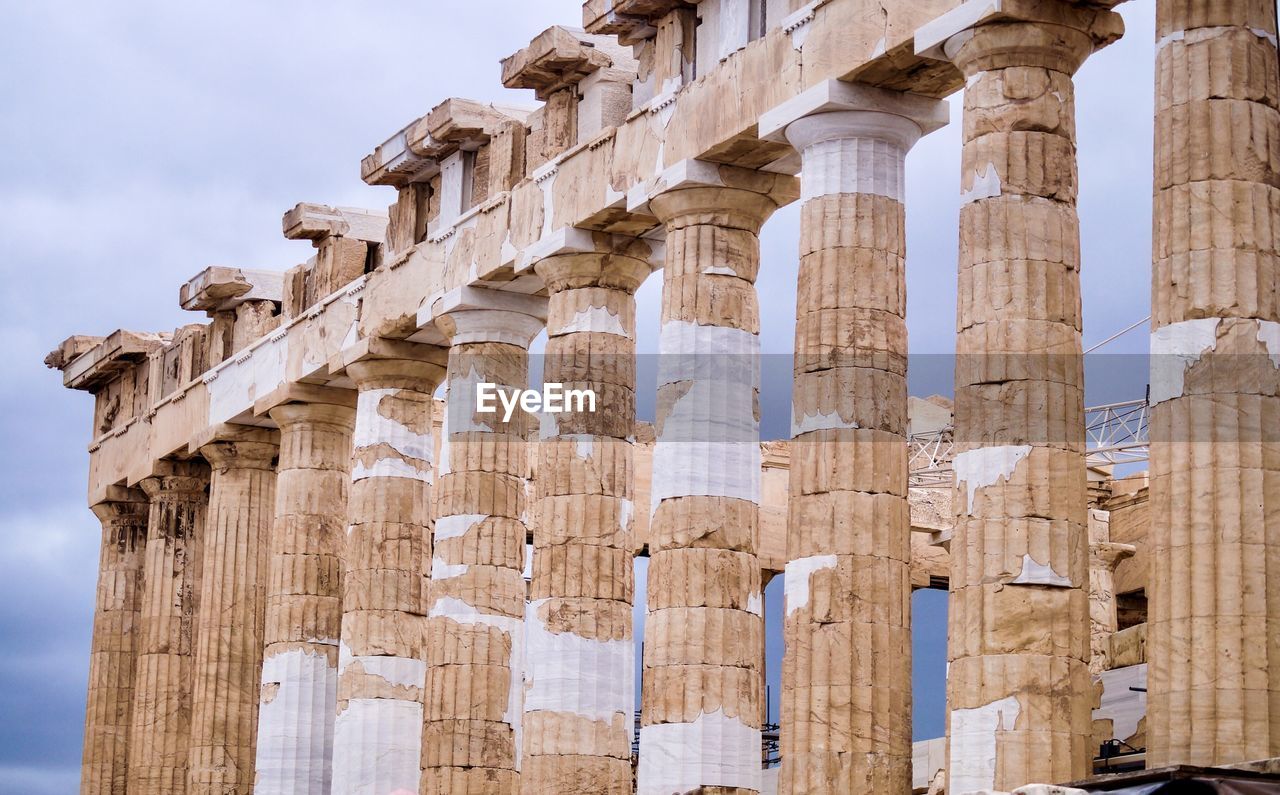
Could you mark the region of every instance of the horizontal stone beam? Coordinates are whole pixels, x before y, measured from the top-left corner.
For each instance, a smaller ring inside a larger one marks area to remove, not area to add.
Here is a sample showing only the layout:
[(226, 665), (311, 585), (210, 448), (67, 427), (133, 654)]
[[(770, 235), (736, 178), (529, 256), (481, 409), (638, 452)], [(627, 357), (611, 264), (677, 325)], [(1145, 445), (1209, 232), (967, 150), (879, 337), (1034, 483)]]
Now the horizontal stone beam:
[(475, 149), (488, 140), (505, 121), (526, 121), (531, 109), (514, 106), (482, 103), (474, 100), (451, 98), (442, 102), (426, 114), (395, 133), (361, 160), (361, 179), (369, 184), (400, 187), (411, 182), (424, 181), (439, 173), (441, 160), (460, 149)]
[(193, 277), (180, 287), (179, 304), (183, 309), (191, 311), (217, 311), (231, 309), (242, 302), (254, 300), (270, 301), (277, 304), (282, 301), (284, 273), (279, 271), (243, 269), (220, 266), (209, 266)]
[[(104, 338), (90, 337), (79, 335), (68, 338), (45, 359), (46, 364), (63, 372), (64, 386), (73, 389), (92, 391), (115, 378), (122, 370), (132, 366), (152, 352), (163, 347), (169, 335), (155, 333), (118, 330)], [(98, 341), (90, 347), (88, 343), (94, 340)]]
[(361, 179), (368, 184), (400, 187), (415, 182), (426, 181), (439, 172), (438, 159), (416, 153), (409, 146), (408, 137), (417, 124), (415, 120), (378, 145), (373, 152), (363, 158), (361, 164)]
[(319, 240), (328, 237), (346, 237), (371, 243), (382, 243), (385, 239), (388, 217), (386, 212), (358, 208), (336, 207), (310, 203), (300, 203), (283, 215), (282, 224), (284, 236), (289, 239), (302, 239)]
[(46, 366), (52, 369), (64, 370), (75, 359), (100, 345), (106, 339), (102, 336), (80, 335), (72, 335), (61, 342), (58, 347), (45, 356), (44, 362)]
[(560, 26), (553, 26), (536, 36), (529, 45), (502, 60), (502, 84), (508, 88), (525, 88), (535, 90), (538, 100), (544, 100), (554, 91), (575, 85), (591, 74), (609, 67), (629, 68), (634, 77), (635, 61), (628, 49), (623, 47), (611, 36), (589, 34)]

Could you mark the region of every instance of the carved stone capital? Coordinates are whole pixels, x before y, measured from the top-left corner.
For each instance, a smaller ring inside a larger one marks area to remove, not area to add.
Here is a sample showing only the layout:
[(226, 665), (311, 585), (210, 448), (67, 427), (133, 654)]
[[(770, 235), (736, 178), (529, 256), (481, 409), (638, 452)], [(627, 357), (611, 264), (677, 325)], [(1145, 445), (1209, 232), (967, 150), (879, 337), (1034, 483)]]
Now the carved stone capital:
[(535, 266), (536, 273), (543, 279), (549, 293), (554, 294), (570, 289), (593, 287), (623, 290), (633, 294), (653, 270), (651, 260), (627, 251), (593, 251), (584, 252), (561, 253), (539, 260)]
[(1124, 33), (1123, 20), (1118, 14), (1107, 9), (1060, 0), (968, 0), (917, 30), (914, 38), (916, 53), (928, 57), (951, 61), (968, 77), (986, 70), (1022, 66), (1037, 66), (1072, 75), (1090, 54), (1118, 40)]
[(350, 432), (354, 425), (355, 409), (350, 406), (325, 403), (304, 403), (296, 402), (283, 404), (270, 409), (269, 414), (282, 431), (287, 431), (290, 427), (300, 425), (323, 426), (331, 426)]
[(346, 369), (347, 374), (355, 383), (359, 391), (375, 389), (408, 389), (429, 394), (434, 392), (446, 376), (447, 348), (422, 345), (423, 349), (430, 349), (429, 358), (387, 358), (367, 359), (350, 364)]
[[(757, 234), (761, 225), (776, 209), (797, 199), (799, 195), (798, 181), (794, 177), (783, 174), (746, 169), (689, 158), (668, 168), (652, 183), (642, 183), (627, 194), (628, 209), (637, 212), (647, 209), (671, 229), (672, 219), (680, 219), (681, 226), (691, 223), (707, 223), (751, 230)], [(689, 220), (698, 216), (706, 220)]]
[(279, 448), (278, 441), (258, 440), (215, 440), (200, 447), (199, 452), (216, 472), (223, 473), (231, 469), (251, 469), (274, 470)]
[(452, 345), (489, 342), (510, 344), (526, 348), (545, 326), (548, 302), (544, 298), (481, 288), (464, 287), (449, 292), (434, 302), (430, 309), (430, 314), (437, 327)]

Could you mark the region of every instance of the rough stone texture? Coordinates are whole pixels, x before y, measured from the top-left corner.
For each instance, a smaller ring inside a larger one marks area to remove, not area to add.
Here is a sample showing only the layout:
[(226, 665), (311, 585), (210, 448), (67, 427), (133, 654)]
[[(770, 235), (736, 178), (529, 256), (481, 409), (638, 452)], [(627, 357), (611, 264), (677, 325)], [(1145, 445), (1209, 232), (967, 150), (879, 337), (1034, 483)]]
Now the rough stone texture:
[(333, 762), (334, 793), (416, 791), (419, 779), (426, 659), (425, 647), (428, 578), (431, 555), (429, 508), (434, 474), (433, 393), (445, 375), (443, 348), (419, 346), (421, 358), (377, 358), (353, 363), (346, 368), (358, 391), (343, 591), (343, 610)]
[[(760, 569), (757, 561), (760, 463), (758, 401), (759, 375), (759, 311), (754, 283), (759, 265), (759, 227), (777, 206), (767, 195), (743, 188), (693, 187), (660, 194), (650, 204), (666, 226), (667, 248), (663, 279), (658, 402), (651, 527), (638, 792), (647, 795), (714, 786), (716, 792), (743, 793), (759, 790), (758, 748), (762, 718), (763, 634)], [(719, 773), (708, 777), (708, 760), (717, 760)]]
[(1084, 452), (1073, 75), (1115, 16), (1110, 12), (1080, 11), (1054, 0), (1036, 6), (1066, 24), (1007, 22), (981, 25), (950, 40), (946, 50), (966, 77), (961, 184), (962, 190), (955, 423), (957, 485), (949, 615), (948, 727), (950, 787), (959, 793), (975, 789), (1010, 790), (1030, 782), (1076, 780), (1090, 773), (1091, 695), (1089, 680), (1088, 554)]
[(103, 525), (91, 647), (81, 777), (81, 795), (122, 795), (126, 792), (130, 726), (134, 702), (134, 675), (139, 639), (140, 610), (143, 593), (143, 562), (148, 530), (148, 505), (144, 492), (118, 488), (113, 500), (96, 504), (92, 509)]
[[(1263, 342), (1265, 324), (1280, 322), (1280, 68), (1277, 64), (1275, 3), (1161, 0), (1157, 4), (1155, 199), (1152, 299), (1153, 333), (1149, 565), (1151, 572), (1146, 652), (1149, 668), (1147, 732), (1149, 765), (1222, 765), (1280, 755), (1280, 628), (1276, 624), (1280, 593), (1280, 459), (1276, 454), (1276, 428), (1280, 427), (1280, 371)], [(1203, 338), (1157, 348), (1159, 338), (1174, 337), (1200, 326)], [(1155, 390), (1170, 369), (1178, 371), (1172, 389)]]
[(342, 612), (341, 602), (342, 546), (346, 528), (354, 412), (350, 406), (319, 403), (287, 403), (269, 410), (280, 431), (280, 451), (271, 537), (254, 795), (277, 793), (324, 795), (330, 791), (331, 759), (337, 680), (338, 645)]
[[(781, 793), (906, 792), (911, 788), (910, 510), (907, 500), (907, 427), (904, 206), (897, 195), (909, 140), (876, 137), (876, 124), (885, 114), (832, 113), (794, 122), (787, 133), (802, 155), (807, 199), (802, 207), (790, 474), (782, 717)], [(866, 192), (840, 192), (843, 185), (864, 187)]]
[(141, 631), (137, 653), (127, 792), (148, 795), (170, 795), (187, 792), (187, 771), (191, 724), (191, 694), (200, 564), (199, 553), (206, 512), (209, 474), (204, 462), (160, 462), (159, 473), (140, 483), (150, 500), (142, 604), (139, 616)]
[(501, 413), (476, 412), (476, 385), (483, 382), (500, 385), (505, 391), (526, 388), (529, 343), (543, 325), (531, 317), (497, 310), (471, 309), (444, 316), (441, 324), (453, 340), (448, 359), (449, 393), (442, 451), (435, 500), (435, 539), (432, 561), (426, 647), (428, 664), (426, 680), (420, 792), (424, 795), (515, 794), (519, 789), (523, 622), (526, 588), (522, 573), (528, 530), (525, 521), (526, 487), (529, 474), (529, 415), (517, 409), (506, 423)]
[(1118, 613), (1114, 585), (1116, 565), (1135, 554), (1135, 546), (1112, 542), (1110, 538), (1110, 516), (1106, 510), (1090, 509), (1088, 519), (1088, 530), (1090, 555), (1089, 578), (1090, 648), (1090, 673), (1097, 676), (1104, 670), (1114, 667), (1111, 660), (1111, 639), (1118, 630)]
[(192, 722), (189, 763), (189, 792), (223, 795), (252, 792), (262, 655), (269, 539), (275, 495), (275, 459), (279, 451), (272, 431), (245, 429), (237, 439), (212, 442), (199, 449), (212, 468), (209, 502), (201, 551), (200, 596), (193, 667)]
[(634, 498), (632, 440), (635, 412), (635, 290), (650, 272), (649, 263), (632, 255), (602, 251), (558, 255), (541, 260), (535, 267), (550, 292), (544, 382), (564, 383), (566, 389), (593, 389), (598, 411), (560, 415), (537, 445), (537, 519), (533, 529), (533, 563), (527, 622), (522, 792), (576, 794), (632, 792), (631, 746), (634, 706), (634, 640), (632, 631)]

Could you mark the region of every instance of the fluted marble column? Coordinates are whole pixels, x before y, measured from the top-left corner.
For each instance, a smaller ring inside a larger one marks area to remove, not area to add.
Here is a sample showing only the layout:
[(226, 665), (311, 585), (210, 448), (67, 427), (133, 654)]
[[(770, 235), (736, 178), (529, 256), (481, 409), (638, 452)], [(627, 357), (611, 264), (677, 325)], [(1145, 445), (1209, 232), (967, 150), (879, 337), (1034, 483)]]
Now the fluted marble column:
[(523, 631), (526, 585), (521, 575), (528, 531), (525, 521), (525, 491), (529, 470), (528, 435), (533, 419), (517, 407), (507, 422), (500, 404), (494, 413), (477, 412), (477, 386), (491, 384), (508, 393), (527, 386), (528, 345), (544, 324), (532, 311), (514, 311), (511, 306), (536, 301), (517, 295), (482, 297), (488, 290), (464, 290), (465, 298), (442, 298), (436, 323), (450, 339), (448, 405), (435, 499), (435, 519), (426, 646), (428, 662), (424, 711), (421, 795), (509, 795), (518, 792), (521, 738)]
[(137, 655), (127, 791), (132, 795), (170, 795), (186, 793), (191, 720), (191, 693), (200, 567), (199, 552), (207, 506), (208, 469), (202, 461), (160, 463), (163, 472), (140, 482), (150, 501), (140, 624), (141, 632)]
[(759, 407), (759, 308), (754, 283), (759, 267), (759, 228), (779, 204), (771, 193), (781, 183), (792, 186), (791, 178), (761, 173), (732, 171), (735, 187), (718, 184), (673, 190), (654, 197), (649, 204), (666, 228), (666, 261), (663, 277), (656, 446), (654, 452), (640, 746), (637, 792), (654, 795), (716, 787), (717, 791), (746, 793), (760, 790), (763, 653), (761, 575), (757, 555), (760, 488)]
[(333, 761), (333, 795), (368, 793), (415, 793), (419, 789), (423, 718), (422, 694), (425, 683), (427, 590), (431, 550), (429, 506), (434, 476), (433, 393), (445, 375), (445, 349), (397, 342), (407, 358), (372, 358), (347, 365), (346, 373), (356, 384), (358, 394), (343, 589), (343, 609)]
[(786, 793), (907, 793), (911, 785), (911, 728), (910, 521), (907, 497), (907, 337), (906, 326), (904, 174), (906, 154), (923, 132), (946, 124), (946, 103), (859, 87), (866, 96), (851, 97), (849, 106), (874, 109), (835, 110), (799, 118), (786, 127), (786, 136), (802, 156), (801, 252), (798, 288), (787, 551), (780, 791)]
[(632, 792), (631, 741), (634, 726), (633, 549), (633, 436), (635, 420), (635, 291), (650, 271), (650, 243), (620, 238), (613, 241), (618, 249), (564, 253), (542, 259), (535, 266), (549, 293), (544, 383), (561, 383), (567, 389), (591, 390), (596, 396), (595, 410), (573, 411), (548, 420), (537, 447), (537, 521), (533, 529), (532, 584), (526, 618), (526, 655), (522, 791), (527, 794), (591, 795)]
[(351, 405), (315, 402), (286, 404), (270, 409), (270, 415), (280, 428), (280, 450), (271, 536), (254, 795), (328, 795), (330, 787), (341, 617), (342, 548), (346, 529), (354, 411)]
[(1151, 361), (1150, 490), (1151, 517), (1148, 643), (1148, 764), (1218, 765), (1280, 756), (1280, 368), (1280, 66), (1277, 59), (1277, 13), (1274, 1), (1157, 0), (1156, 11), (1155, 175)]
[(252, 791), (262, 656), (269, 536), (274, 505), (276, 440), (273, 432), (246, 428), (233, 438), (208, 443), (199, 449), (212, 468), (208, 511), (201, 551), (200, 606), (195, 654), (191, 738), (189, 764), (189, 792), (222, 795), (237, 793), (248, 795)]
[(81, 795), (125, 795), (127, 782), (129, 740), (134, 694), (134, 678), (139, 640), (140, 609), (143, 590), (143, 566), (148, 527), (148, 503), (144, 493), (135, 489), (113, 488), (108, 500), (91, 507), (103, 527), (91, 646), (81, 776)]
[(955, 423), (956, 520), (954, 528), (949, 619), (949, 791), (1012, 790), (1025, 784), (1062, 782), (1088, 776), (1092, 757), (1086, 491), (1073, 74), (1095, 48), (1118, 37), (1122, 28), (1115, 12), (1082, 8), (1057, 0), (1028, 5), (1040, 18), (984, 23), (950, 37), (944, 49), (965, 76)]

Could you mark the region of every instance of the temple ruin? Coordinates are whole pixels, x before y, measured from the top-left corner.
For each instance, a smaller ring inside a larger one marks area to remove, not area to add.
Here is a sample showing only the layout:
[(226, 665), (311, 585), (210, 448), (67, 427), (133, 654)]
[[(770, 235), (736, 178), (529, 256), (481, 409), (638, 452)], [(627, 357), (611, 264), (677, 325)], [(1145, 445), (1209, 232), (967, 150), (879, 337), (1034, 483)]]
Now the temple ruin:
[[(94, 395), (88, 503), (103, 525), (80, 791), (86, 795), (594, 793), (941, 793), (1125, 791), (1106, 772), (1197, 765), (1270, 782), (1280, 750), (1280, 68), (1274, 0), (1154, 0), (1157, 14), (1150, 394), (1127, 404), (1085, 407), (1073, 73), (1124, 33), (1114, 0), (587, 0), (581, 29), (551, 26), (501, 63), (502, 86), (535, 91), (536, 107), (446, 98), (376, 145), (359, 166), (364, 182), (388, 188), (386, 212), (301, 203), (283, 214), (283, 235), (312, 245), (306, 263), (277, 271), (209, 266), (180, 287), (180, 306), (205, 318), (172, 331), (70, 337), (48, 356), (68, 387)], [(907, 396), (904, 169), (912, 145), (949, 122), (963, 127), (954, 402)], [(759, 232), (779, 206), (802, 203), (790, 440), (760, 442)], [(948, 591), (947, 737), (912, 744), (911, 598), (921, 587)], [(662, 280), (655, 423), (637, 422), (636, 292), (649, 277)], [(593, 396), (595, 410), (489, 412), (477, 398), (487, 384), (507, 397), (530, 386), (531, 345), (545, 332), (541, 381)], [(780, 721), (771, 726), (765, 704), (765, 586), (781, 575), (785, 593)], [(636, 693), (636, 557), (648, 557), (641, 689)], [(964, 119), (950, 119), (945, 97), (963, 90)], [(1119, 475), (1116, 464), (1149, 459), (1149, 474)]]

